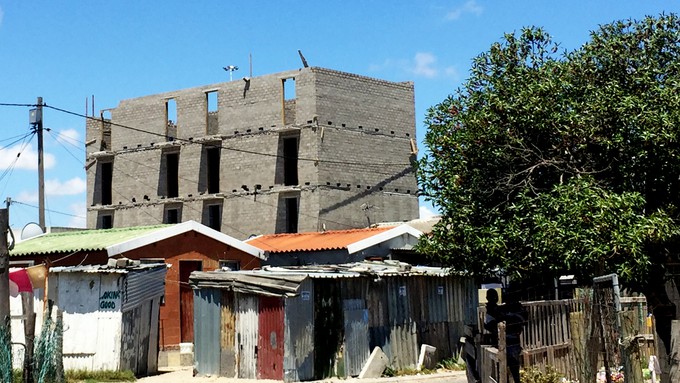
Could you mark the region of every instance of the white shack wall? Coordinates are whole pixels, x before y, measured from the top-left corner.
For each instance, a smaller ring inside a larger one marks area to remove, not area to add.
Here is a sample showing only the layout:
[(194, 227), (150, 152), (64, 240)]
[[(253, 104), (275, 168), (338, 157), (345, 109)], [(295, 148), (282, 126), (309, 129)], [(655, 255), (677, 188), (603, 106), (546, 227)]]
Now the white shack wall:
[[(25, 350), (23, 345), (25, 342), (23, 312), (22, 297), (20, 295), (16, 297), (10, 297), (11, 332), (12, 336), (12, 349), (13, 369), (22, 368), (23, 364), (23, 359)], [(37, 340), (42, 328), (42, 324), (44, 319), (43, 314), (43, 307), (44, 289), (34, 289), (34, 312), (36, 313), (35, 328), (35, 335)]]
[(66, 370), (76, 369), (97, 370), (118, 370), (120, 363), (122, 317), (121, 306), (124, 287), (124, 275), (116, 273), (63, 272), (50, 274), (49, 285), (49, 297), (55, 301), (55, 313), (57, 308), (63, 311), (64, 329), (63, 346), (64, 366)]

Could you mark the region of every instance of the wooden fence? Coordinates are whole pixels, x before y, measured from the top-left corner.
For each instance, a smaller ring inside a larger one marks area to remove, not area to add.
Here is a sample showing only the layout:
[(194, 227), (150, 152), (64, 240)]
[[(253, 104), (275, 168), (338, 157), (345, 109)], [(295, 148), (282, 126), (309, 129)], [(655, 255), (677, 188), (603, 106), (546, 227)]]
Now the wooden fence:
[[(529, 316), (521, 336), (522, 354), (522, 363), (525, 368), (530, 366), (546, 372), (548, 365), (568, 379), (577, 380), (582, 373), (578, 368), (586, 354), (592, 350), (579, 349), (579, 345), (586, 335), (588, 317), (584, 315), (586, 302), (582, 299), (570, 299), (566, 300), (522, 302), (522, 305)], [(638, 344), (637, 354), (629, 357), (643, 361), (648, 360), (649, 356), (654, 354), (654, 345), (653, 330), (647, 317), (646, 301), (644, 297), (623, 297), (621, 301), (622, 311), (621, 315), (625, 338)], [(482, 383), (505, 381), (505, 377), (500, 375), (501, 368), (500, 364), (505, 363), (505, 353), (498, 350), (504, 347), (505, 336), (499, 334), (499, 347), (482, 346), (480, 352), (480, 373), (482, 377)], [(478, 308), (478, 327), (482, 333), (481, 338), (488, 334), (483, 325), (486, 310), (483, 306)], [(577, 337), (577, 342), (572, 343), (572, 334)]]

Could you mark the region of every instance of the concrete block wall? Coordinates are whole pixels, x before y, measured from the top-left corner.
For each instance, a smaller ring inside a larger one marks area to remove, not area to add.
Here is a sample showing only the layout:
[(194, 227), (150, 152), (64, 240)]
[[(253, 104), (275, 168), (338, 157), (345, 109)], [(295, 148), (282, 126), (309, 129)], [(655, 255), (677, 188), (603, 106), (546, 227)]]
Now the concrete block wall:
[(380, 188), (387, 190), (409, 194), (416, 194), (417, 186), (412, 163), (413, 159), (410, 142), (408, 138), (367, 133), (355, 130), (332, 128), (324, 128), (323, 139), (320, 144), (319, 155), (321, 160), (319, 166), (319, 182), (328, 186), (340, 184), (346, 188), (348, 184), (353, 189)]
[[(238, 238), (253, 234), (280, 232), (285, 225), (281, 215), (285, 210), (283, 198), (299, 195), (299, 231), (320, 230), (323, 223), (337, 221), (333, 228), (364, 227), (364, 216), (355, 217), (354, 205), (385, 206), (391, 210), (380, 214), (393, 221), (417, 218), (416, 180), (411, 167), (411, 139), (415, 139), (413, 84), (389, 82), (321, 68), (305, 68), (250, 79), (250, 83), (238, 80), (121, 101), (117, 108), (111, 110), (111, 155), (107, 158), (94, 155), (101, 147), (101, 121), (87, 121), (88, 162), (113, 160), (112, 206), (99, 206), (98, 163), (88, 168), (88, 227), (96, 227), (99, 215), (114, 213), (113, 227), (155, 224), (163, 222), (166, 205), (170, 203), (181, 206), (181, 221), (192, 220), (206, 223), (206, 204), (217, 203), (222, 205), (223, 231)], [(298, 136), (298, 187), (283, 187), (283, 137)], [(220, 145), (220, 187), (217, 195), (207, 195), (206, 145)], [(179, 152), (179, 197), (167, 198), (164, 157), (167, 152)], [(295, 125), (283, 126), (284, 78), (295, 82), (286, 81), (286, 86), (295, 86)], [(207, 137), (208, 92), (217, 92), (219, 135)], [(166, 101), (173, 98), (177, 106), (177, 140), (166, 142)], [(395, 205), (390, 193), (406, 195)], [(254, 196), (256, 185), (262, 186)]]
[[(366, 192), (350, 191), (321, 187), (318, 192), (319, 200), (323, 202), (320, 207), (319, 224), (325, 224), (327, 229), (338, 230), (363, 227), (380, 222), (398, 222), (418, 217), (418, 200), (416, 195), (403, 194), (377, 191), (379, 190)], [(367, 211), (362, 207), (368, 207)]]
[(343, 127), (362, 129), (366, 131), (387, 133), (392, 132), (395, 136), (415, 138), (415, 113), (414, 86), (412, 82), (397, 83), (321, 68), (311, 68), (314, 74), (316, 94), (316, 112), (320, 124), (324, 124)]

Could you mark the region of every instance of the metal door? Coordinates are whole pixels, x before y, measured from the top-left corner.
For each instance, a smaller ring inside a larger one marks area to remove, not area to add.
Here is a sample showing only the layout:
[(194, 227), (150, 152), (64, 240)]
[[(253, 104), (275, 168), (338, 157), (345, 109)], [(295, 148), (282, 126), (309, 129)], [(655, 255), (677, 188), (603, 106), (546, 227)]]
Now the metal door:
[(283, 363), (284, 351), (283, 353), (284, 337), (283, 330), (284, 320), (283, 299), (276, 297), (261, 297), (260, 300), (258, 324), (259, 324), (258, 349), (258, 379), (268, 379), (283, 380)]

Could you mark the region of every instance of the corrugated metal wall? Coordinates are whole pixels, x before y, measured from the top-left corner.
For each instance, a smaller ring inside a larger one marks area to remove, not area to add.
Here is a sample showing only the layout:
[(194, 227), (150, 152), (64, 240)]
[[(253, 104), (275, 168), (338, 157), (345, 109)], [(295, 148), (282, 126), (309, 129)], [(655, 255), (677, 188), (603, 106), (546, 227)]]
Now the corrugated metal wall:
[(334, 368), (336, 357), (342, 344), (343, 334), (343, 326), (342, 309), (340, 295), (341, 294), (340, 285), (337, 279), (318, 279), (314, 281), (314, 321), (315, 325), (314, 338), (315, 349), (314, 354), (314, 379), (321, 379), (328, 378), (334, 374)]
[(358, 376), (364, 364), (370, 355), (370, 350), (368, 326), (369, 318), (368, 311), (365, 307), (365, 303), (364, 299), (345, 299), (343, 303), (344, 331), (344, 353), (345, 371), (347, 376)]
[(221, 347), (220, 335), (221, 311), (220, 307), (221, 301), (221, 290), (205, 288), (194, 290), (194, 344), (198, 346), (194, 348), (194, 357), (195, 363), (194, 367), (198, 374), (202, 376), (209, 375), (218, 375), (220, 372), (221, 359), (220, 355)]
[(165, 278), (167, 269), (164, 267), (157, 268), (143, 271), (136, 271), (128, 273), (125, 279), (125, 285), (123, 289), (124, 294), (121, 305), (121, 310), (126, 311), (131, 308), (135, 307), (143, 302), (150, 300), (156, 297), (163, 296), (165, 292)]
[(234, 292), (227, 290), (222, 290), (221, 299), (221, 313), (220, 336), (221, 359), (220, 366), (220, 376), (233, 377), (237, 377), (236, 346), (236, 318)]
[(312, 279), (307, 279), (300, 285), (298, 297), (286, 298), (285, 303), (285, 324), (284, 329), (285, 333), (284, 354), (284, 382), (314, 380), (314, 287)]
[(236, 329), (238, 349), (237, 350), (237, 369), (239, 378), (255, 379), (257, 374), (257, 354), (256, 349), (258, 342), (258, 300), (257, 296), (244, 294), (236, 294), (235, 297), (237, 309)]
[(157, 328), (158, 324), (159, 296), (152, 300), (147, 300), (133, 308), (124, 312), (122, 318), (123, 322), (122, 329), (120, 370), (132, 370), (136, 376), (143, 376), (155, 373), (157, 372), (157, 360), (149, 360), (152, 359), (157, 359), (158, 339), (158, 335)]
[(259, 327), (257, 365), (257, 375), (258, 379), (268, 379), (283, 380), (284, 334), (283, 327), (285, 322), (284, 317), (283, 298), (261, 296), (259, 304)]
[(213, 341), (220, 349), (213, 354), (220, 355), (218, 366), (211, 373), (242, 378), (267, 378), (291, 381), (322, 379), (335, 375), (348, 376), (358, 375), (373, 347), (380, 346), (387, 355), (394, 369), (415, 368), (421, 344), (436, 346), (438, 359), (452, 356), (456, 350), (466, 322), (475, 320), (477, 290), (472, 279), (455, 276), (384, 276), (380, 278), (369, 277), (308, 279), (301, 284), (298, 297), (284, 299), (259, 297), (254, 295), (223, 292), (219, 306), (221, 311), (212, 315), (222, 319), (218, 326), (219, 336), (213, 334)]

